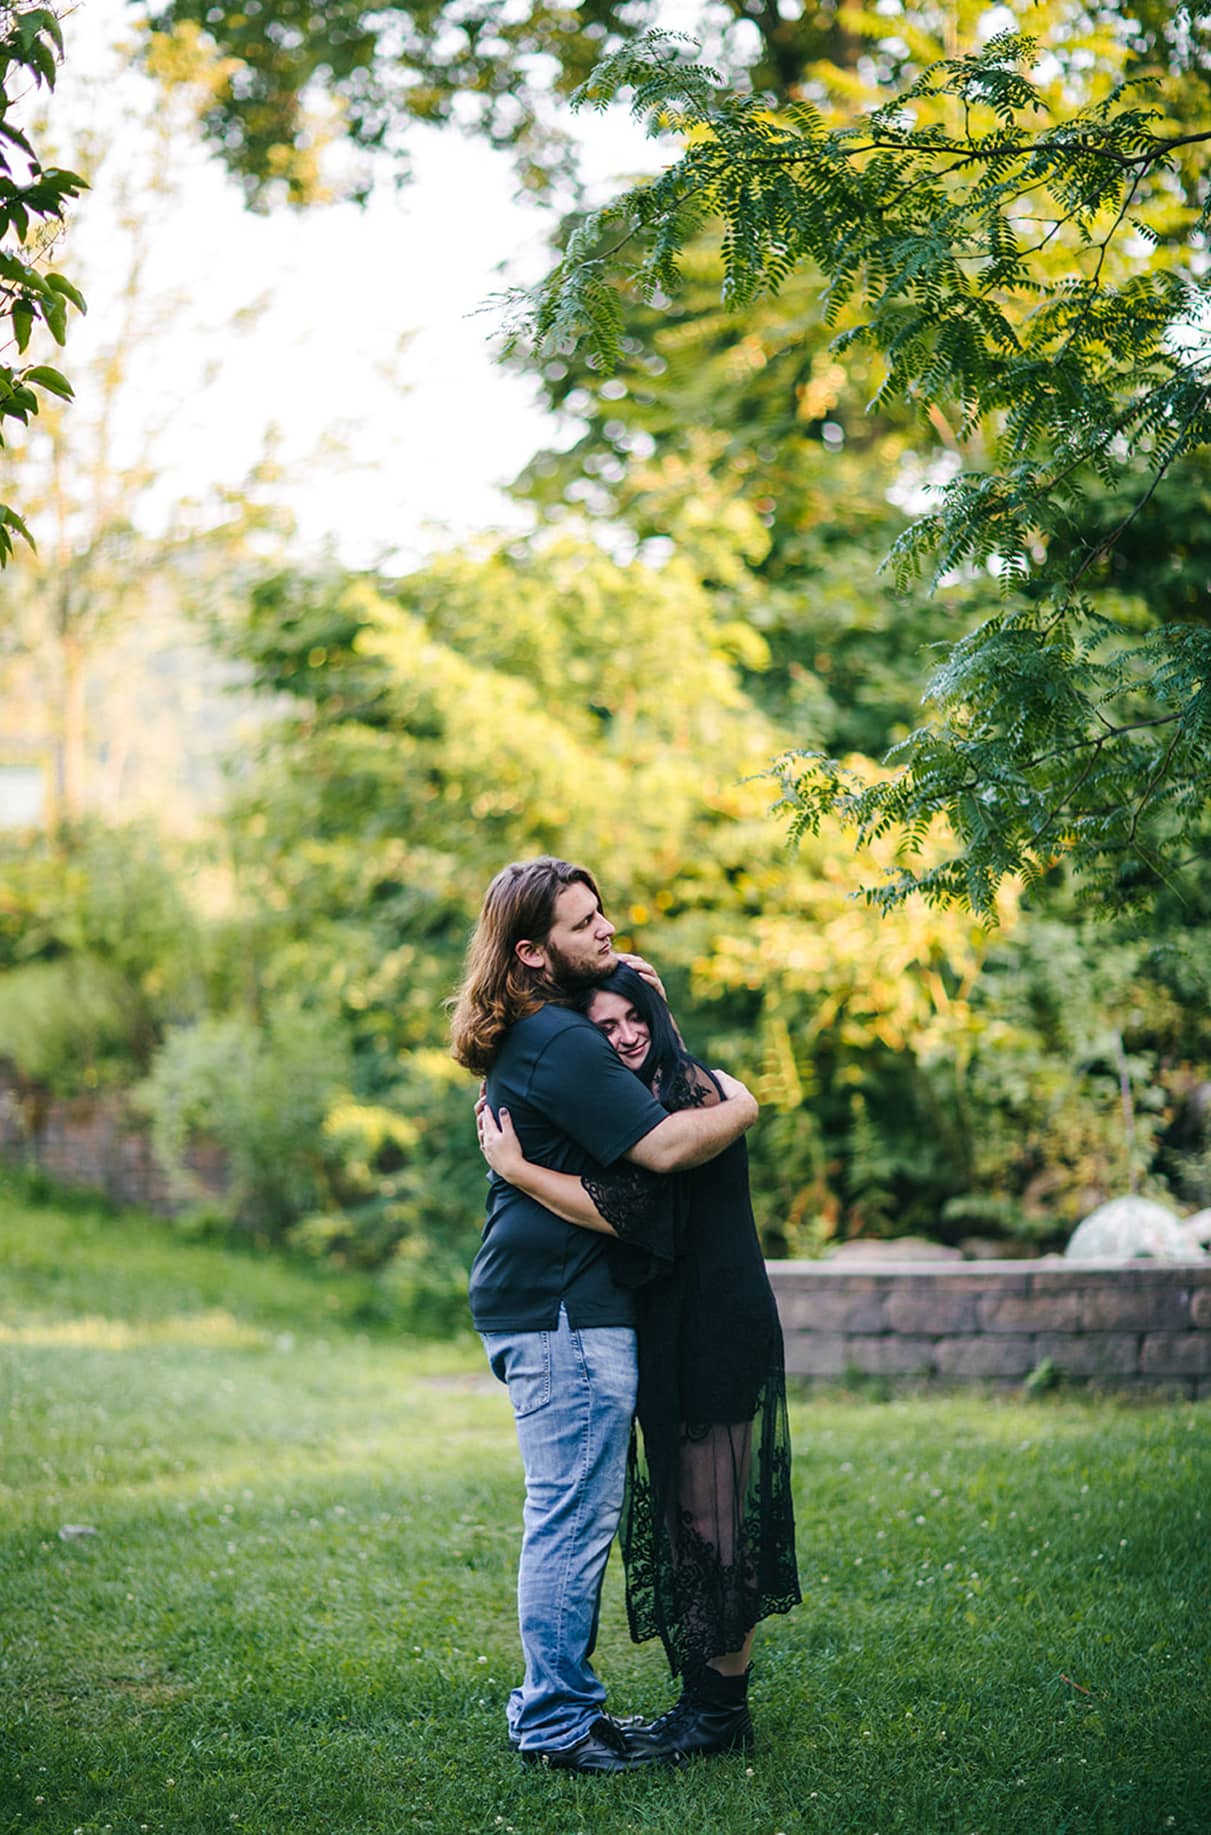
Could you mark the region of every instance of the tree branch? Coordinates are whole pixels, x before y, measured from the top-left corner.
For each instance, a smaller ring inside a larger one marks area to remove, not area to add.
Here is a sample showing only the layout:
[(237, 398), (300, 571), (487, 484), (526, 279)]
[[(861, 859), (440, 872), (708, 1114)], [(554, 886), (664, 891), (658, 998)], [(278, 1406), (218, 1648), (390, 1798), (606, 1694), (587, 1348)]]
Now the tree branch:
[[(960, 141), (924, 139), (911, 134), (869, 138), (865, 143), (849, 146), (834, 144), (831, 150), (840, 158), (849, 158), (872, 152), (893, 151), (904, 153), (957, 155), (959, 164), (1010, 157), (1024, 157), (1039, 153), (1065, 158), (1075, 155), (1104, 159), (1126, 169), (1153, 164), (1165, 158), (1173, 148), (1211, 141), (1211, 130), (1194, 134), (1168, 137), (1154, 137), (1148, 150), (1134, 155), (1122, 154), (1098, 143), (1061, 138), (1030, 141), (1011, 140), (974, 146)], [(737, 153), (728, 149), (729, 158), (748, 167), (781, 166), (819, 157), (825, 142), (814, 141), (809, 144), (762, 154)]]
[(1198, 394), (1195, 404), (1183, 423), (1168, 454), (1157, 468), (1147, 490), (1117, 527), (1102, 542), (1088, 551), (1084, 560), (1066, 584), (1065, 591), (1068, 598), (1094, 561), (1108, 554), (1127, 529), (1152, 498), (1170, 467), (1183, 451), (1182, 440), (1193, 424), (1211, 392), (1205, 386)]
[(1174, 750), (1181, 735), (1182, 729), (1180, 724), (1176, 726), (1160, 762), (1148, 783), (1142, 796), (1134, 811), (1128, 838), (1128, 845), (1134, 846), (1140, 819), (1144, 809), (1166, 772)]

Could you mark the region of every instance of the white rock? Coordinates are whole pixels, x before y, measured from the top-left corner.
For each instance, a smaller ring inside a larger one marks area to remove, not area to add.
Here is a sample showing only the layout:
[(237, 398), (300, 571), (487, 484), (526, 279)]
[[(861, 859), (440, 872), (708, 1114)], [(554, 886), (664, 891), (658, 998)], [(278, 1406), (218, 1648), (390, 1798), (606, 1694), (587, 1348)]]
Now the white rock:
[(1211, 1208), (1204, 1208), (1183, 1220), (1181, 1228), (1189, 1243), (1200, 1250), (1211, 1246)]
[(1089, 1214), (1076, 1228), (1064, 1251), (1066, 1260), (1124, 1262), (1143, 1257), (1176, 1262), (1205, 1260), (1200, 1247), (1193, 1241), (1177, 1215), (1166, 1206), (1138, 1196), (1126, 1196), (1108, 1201)]

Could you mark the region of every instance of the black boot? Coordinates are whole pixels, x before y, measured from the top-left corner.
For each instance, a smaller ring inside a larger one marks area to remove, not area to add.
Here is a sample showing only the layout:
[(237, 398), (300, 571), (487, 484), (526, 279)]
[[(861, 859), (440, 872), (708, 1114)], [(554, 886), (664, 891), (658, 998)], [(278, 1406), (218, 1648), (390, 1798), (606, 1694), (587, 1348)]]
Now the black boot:
[(628, 1730), (627, 1739), (629, 1750), (675, 1761), (689, 1756), (751, 1750), (755, 1733), (747, 1703), (749, 1669), (737, 1676), (726, 1676), (706, 1664), (685, 1678), (682, 1695), (674, 1707), (645, 1728)]

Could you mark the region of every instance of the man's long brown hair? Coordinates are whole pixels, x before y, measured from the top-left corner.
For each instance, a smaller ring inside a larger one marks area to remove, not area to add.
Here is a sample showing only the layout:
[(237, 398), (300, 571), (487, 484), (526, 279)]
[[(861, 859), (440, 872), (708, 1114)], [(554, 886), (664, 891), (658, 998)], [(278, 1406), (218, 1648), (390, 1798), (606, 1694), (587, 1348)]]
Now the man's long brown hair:
[(553, 925), (555, 903), (562, 889), (574, 883), (583, 883), (600, 903), (597, 883), (586, 869), (546, 855), (530, 861), (509, 863), (490, 883), (467, 954), (463, 981), (455, 1001), (451, 1024), (451, 1051), (457, 1062), (483, 1075), (488, 1071), (509, 1028), (561, 993), (541, 972), (520, 961), (515, 946), (523, 939), (543, 946)]

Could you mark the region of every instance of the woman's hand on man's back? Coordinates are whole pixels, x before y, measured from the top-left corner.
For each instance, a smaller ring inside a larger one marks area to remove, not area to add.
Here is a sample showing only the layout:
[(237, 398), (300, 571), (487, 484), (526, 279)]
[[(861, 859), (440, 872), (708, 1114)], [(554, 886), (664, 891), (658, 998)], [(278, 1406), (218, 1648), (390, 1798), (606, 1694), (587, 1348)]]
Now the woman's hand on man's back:
[(667, 1004), (667, 996), (662, 980), (652, 964), (642, 957), (633, 953), (619, 951), (617, 955), (620, 962), (630, 968), (654, 989)]
[(501, 1107), (499, 1121), (493, 1112), (481, 1085), (481, 1093), (476, 1104), (477, 1137), (480, 1148), (492, 1169), (512, 1185), (520, 1182), (518, 1177), (527, 1163), (507, 1109)]
[(739, 1079), (720, 1069), (715, 1069), (713, 1073), (723, 1092), (725, 1100), (745, 1102), (752, 1106), (753, 1122), (757, 1119), (758, 1107), (756, 1099), (746, 1085)]

